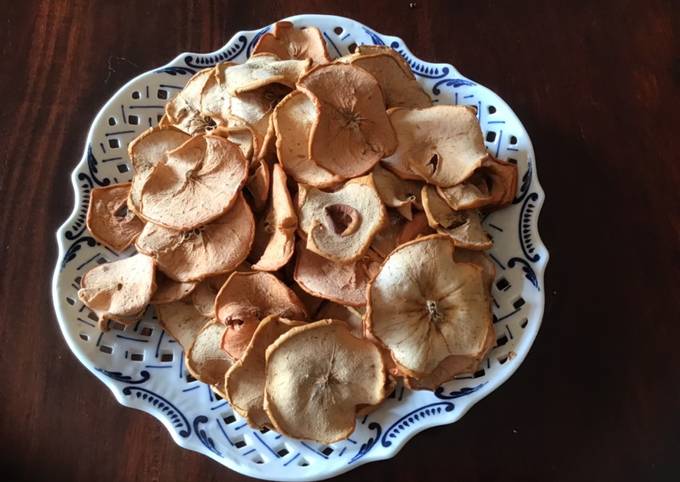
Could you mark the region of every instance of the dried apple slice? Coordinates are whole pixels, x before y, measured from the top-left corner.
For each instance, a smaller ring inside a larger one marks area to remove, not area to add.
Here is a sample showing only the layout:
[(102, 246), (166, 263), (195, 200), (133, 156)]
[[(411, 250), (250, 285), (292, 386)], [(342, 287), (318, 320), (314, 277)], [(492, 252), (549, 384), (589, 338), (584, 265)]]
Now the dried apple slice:
[(468, 209), (476, 209), (489, 204), (492, 199), (487, 182), (478, 173), (474, 173), (468, 180), (457, 185), (446, 188), (437, 187), (437, 192), (453, 210), (458, 211)]
[(256, 320), (246, 322), (239, 320), (234, 320), (231, 324), (227, 325), (221, 340), (221, 348), (234, 359), (239, 360), (242, 356), (252, 337), (260, 321)]
[(493, 158), (489, 156), (468, 180), (460, 184), (446, 188), (437, 187), (440, 195), (452, 209), (457, 210), (484, 208), (491, 208), (498, 209), (512, 203), (517, 190), (517, 167), (513, 164)]
[(174, 127), (163, 128), (155, 127), (149, 129), (133, 140), (128, 147), (128, 152), (134, 172), (128, 200), (128, 207), (139, 215), (140, 195), (145, 182), (155, 166), (166, 159), (168, 152), (173, 150), (180, 146), (191, 138), (188, 134)]
[(406, 219), (411, 220), (413, 215), (412, 210), (414, 206), (421, 210), (422, 208), (420, 197), (422, 186), (421, 182), (409, 180), (404, 180), (377, 164), (373, 171), (373, 178), (378, 194), (385, 205), (396, 209)]
[(398, 237), (406, 222), (406, 219), (398, 213), (393, 210), (388, 210), (388, 220), (380, 231), (377, 232), (371, 245), (371, 249), (377, 253), (380, 257), (385, 258), (392, 250), (398, 246)]
[(172, 125), (185, 132), (191, 135), (202, 133), (212, 124), (211, 119), (201, 113), (200, 98), (204, 86), (212, 74), (212, 68), (208, 68), (200, 71), (193, 76), (179, 93), (165, 105), (164, 123)]
[(157, 260), (159, 268), (168, 276), (178, 281), (194, 281), (234, 270), (245, 260), (252, 244), (254, 236), (255, 224), (253, 215), (242, 195), (239, 195), (235, 204), (227, 213), (203, 227), (187, 231), (178, 231), (147, 223), (136, 241), (138, 251), (152, 256)]
[(266, 351), (266, 375), (264, 408), (277, 432), (297, 438), (314, 440), (326, 445), (348, 437), (354, 431), (358, 406), (379, 404), (385, 398), (387, 381), (386, 370), (380, 350), (371, 342), (353, 336), (345, 323), (337, 320), (321, 320), (304, 326), (293, 328), (278, 338)]
[(200, 381), (216, 387), (218, 392), (222, 392), (225, 374), (233, 363), (233, 359), (221, 349), (220, 341), (226, 328), (223, 324), (215, 321), (208, 321), (201, 329), (196, 336), (190, 348), (185, 354), (185, 365), (192, 376)]
[(159, 270), (156, 274), (156, 280), (157, 288), (150, 301), (151, 304), (158, 305), (172, 303), (182, 299), (193, 293), (197, 285), (195, 282), (178, 282), (168, 277)]
[(422, 187), (421, 196), (424, 211), (432, 228), (448, 228), (462, 223), (464, 219), (463, 213), (458, 211), (454, 211), (444, 200), (439, 194), (435, 186), (431, 185), (426, 185)]
[(275, 106), (284, 96), (290, 92), (290, 88), (280, 84), (269, 84), (254, 90), (236, 95), (230, 94), (225, 84), (219, 82), (216, 76), (212, 76), (207, 82), (203, 90), (201, 98), (201, 108), (204, 113), (211, 116), (220, 126), (235, 127), (246, 125), (252, 128), (258, 148), (255, 152), (255, 158), (262, 158), (267, 144), (267, 139), (271, 137), (273, 127), (270, 126), (270, 118)]
[[(265, 136), (260, 154), (260, 158), (266, 161), (271, 165), (277, 162), (276, 145), (276, 136), (274, 128), (273, 115), (274, 109), (268, 116), (267, 131)], [(285, 97), (285, 95), (278, 100), (277, 105)]]
[(478, 370), (481, 363), (489, 352), (494, 346), (496, 341), (493, 323), (489, 322), (487, 333), (484, 344), (477, 354), (471, 355), (452, 355), (444, 359), (430, 374), (425, 377), (420, 379), (407, 376), (404, 377), (405, 386), (413, 390), (434, 390), (442, 384), (461, 374), (472, 374)]
[(180, 345), (185, 353), (188, 352), (198, 334), (210, 319), (197, 311), (190, 300), (180, 300), (160, 305), (156, 305), (155, 309), (161, 325)]
[(514, 200), (517, 190), (518, 171), (516, 165), (499, 159), (491, 158), (482, 166), (488, 169), (487, 174), (490, 180), (491, 188), (490, 190), (492, 197), (490, 205), (496, 209), (509, 205)]
[(269, 164), (265, 161), (261, 159), (257, 162), (257, 166), (255, 169), (249, 176), (244, 188), (250, 196), (253, 211), (260, 212), (267, 204), (271, 182), (271, 176)]
[(131, 184), (126, 183), (100, 188), (93, 188), (91, 192), (86, 221), (87, 227), (95, 239), (115, 251), (124, 251), (134, 240), (141, 231), (145, 224), (128, 209), (127, 200)]
[(214, 318), (215, 316), (214, 308), (215, 298), (221, 287), (226, 281), (231, 273), (226, 273), (215, 276), (208, 277), (197, 283), (197, 285), (191, 296), (192, 303), (197, 311), (208, 318)]
[(264, 271), (276, 271), (285, 265), (293, 255), (295, 244), (295, 232), (297, 228), (297, 217), (287, 186), (287, 178), (279, 164), (275, 164), (273, 169), (271, 201), (267, 214), (258, 220), (252, 253), (257, 261), (252, 266), (253, 270)]
[(435, 228), (439, 233), (449, 235), (458, 247), (476, 250), (483, 250), (491, 248), (493, 244), (487, 233), (483, 229), (479, 212), (474, 210), (462, 211), (454, 211), (439, 195), (435, 187), (431, 185), (425, 185), (421, 194), (425, 214), (431, 227)]
[(215, 300), (215, 312), (218, 320), (228, 326), (222, 341), (222, 348), (235, 359), (239, 359), (249, 342), (259, 322), (267, 316), (275, 315), (291, 319), (302, 320), (307, 318), (305, 307), (292, 290), (272, 274), (264, 272), (234, 272), (220, 290)]
[(474, 264), (481, 268), (484, 282), (489, 292), (496, 276), (496, 268), (494, 263), (490, 256), (484, 252), (472, 250), (456, 247), (454, 254), (454, 261), (458, 263), (467, 263)]
[(272, 274), (264, 272), (233, 272), (218, 293), (215, 302), (215, 312), (218, 320), (225, 324), (229, 324), (233, 321), (259, 321), (267, 316), (274, 315), (285, 317), (290, 319), (303, 320), (308, 317), (304, 306), (292, 290)]
[(349, 263), (338, 263), (331, 261), (308, 250), (300, 243), (297, 250), (297, 257), (294, 275), (294, 279), (302, 289), (314, 296), (334, 301), (342, 304), (354, 306), (362, 306), (366, 304), (366, 288), (371, 278), (376, 272), (380, 262), (370, 251), (360, 259)]
[(213, 119), (218, 127), (224, 127), (228, 128), (233, 126), (233, 114), (231, 111), (231, 106), (234, 96), (229, 92), (225, 83), (221, 80), (222, 72), (231, 64), (223, 63), (214, 67), (211, 72), (202, 88), (200, 96), (200, 111)]
[(483, 279), (482, 269), (472, 264), (454, 262), (454, 242), (446, 235), (430, 235), (402, 245), (390, 254), (369, 287), (366, 320), (366, 329), (387, 348), (403, 373), (420, 379), (431, 374), (443, 360), (452, 355), (467, 356), (476, 356), (483, 348), (492, 316), (489, 295)]
[(219, 136), (206, 135), (194, 137), (178, 148), (168, 153), (166, 159), (155, 166), (141, 189), (139, 209), (144, 219), (169, 228), (179, 230), (188, 230), (205, 224), (221, 216), (236, 202), (241, 188), (246, 181), (248, 163), (238, 146)]
[(432, 100), (419, 84), (410, 69), (404, 71), (403, 64), (398, 61), (399, 54), (393, 51), (393, 53), (381, 52), (377, 53), (356, 53), (340, 60), (346, 63), (363, 68), (376, 78), (384, 95), (386, 107), (390, 108), (395, 107), (422, 108), (432, 106)]
[(386, 166), (402, 177), (411, 178), (418, 175), (429, 183), (444, 187), (449, 187), (465, 181), (480, 167), (488, 155), (486, 151), (482, 134), (474, 109), (466, 106), (444, 105), (438, 105), (420, 109), (409, 109), (401, 108), (391, 109), (388, 113), (398, 137), (398, 147), (394, 153), (383, 160)]
[[(206, 278), (199, 282), (191, 295), (191, 299), (197, 311), (209, 318), (215, 318), (215, 299), (219, 291), (231, 274), (230, 272)], [(249, 263), (243, 262), (236, 269), (236, 271), (251, 271)]]
[(419, 237), (434, 233), (434, 230), (430, 228), (425, 212), (420, 212), (413, 216), (412, 220), (406, 222), (403, 227), (397, 239), (397, 244), (400, 245)]
[(167, 115), (167, 114), (164, 113), (158, 121), (157, 126), (157, 127), (162, 128), (174, 128)]
[(375, 235), (382, 227), (387, 220), (386, 210), (377, 192), (371, 174), (350, 180), (339, 189), (333, 192), (325, 192), (315, 188), (301, 185), (298, 194), (298, 211), (299, 227), (307, 236), (307, 248), (328, 259), (342, 263), (347, 263), (359, 258), (369, 247)]
[(98, 316), (100, 329), (105, 329), (105, 322), (109, 320), (115, 320), (125, 324), (133, 323), (141, 317), (156, 288), (155, 279), (155, 261), (151, 258), (142, 254), (136, 254), (131, 257), (99, 265), (87, 272), (82, 278), (78, 296), (82, 302)]
[(390, 221), (387, 227), (377, 233), (370, 248), (377, 253), (383, 259), (389, 255), (397, 246), (417, 238), (417, 237), (431, 234), (435, 232), (429, 225), (425, 213), (419, 212), (409, 221), (396, 213), (390, 212)]
[(237, 119), (235, 119), (227, 125), (220, 125), (211, 130), (211, 134), (220, 136), (225, 138), (231, 142), (238, 145), (251, 167), (254, 161), (255, 154), (259, 152), (259, 149), (257, 136), (253, 129), (246, 123)]
[(309, 156), (322, 167), (337, 175), (347, 178), (359, 176), (369, 171), (381, 158), (391, 155), (397, 147), (397, 138), (385, 111), (383, 96), (377, 81), (371, 74), (361, 68), (345, 64), (328, 64), (317, 67), (303, 76), (298, 83), (298, 89), (306, 93), (316, 105), (318, 116), (312, 128), (309, 143)]
[(304, 27), (300, 29), (294, 27), (292, 23), (287, 21), (281, 21), (275, 23), (272, 31), (266, 33), (260, 37), (253, 50), (253, 54), (265, 52), (273, 53), (281, 59), (311, 59), (314, 64), (318, 65), (327, 63), (331, 60), (326, 48), (325, 42), (319, 29), (315, 27)]
[(311, 99), (299, 91), (293, 91), (280, 102), (275, 109), (272, 117), (276, 136), (276, 150), (278, 159), (287, 174), (298, 182), (319, 188), (324, 188), (339, 184), (343, 179), (317, 164), (314, 160), (309, 157), (309, 142), (311, 130), (317, 115), (315, 106)]
[(247, 347), (242, 356), (227, 372), (225, 378), (225, 389), (226, 397), (234, 410), (244, 417), (251, 427), (260, 428), (271, 423), (263, 407), (266, 369), (265, 362), (265, 353), (267, 348), (280, 336), (292, 328), (303, 324), (302, 322), (289, 320), (275, 316), (269, 316), (258, 324)]
[(362, 56), (381, 55), (388, 55), (392, 57), (402, 69), (405, 74), (412, 75), (413, 73), (409, 65), (404, 58), (397, 51), (390, 47), (382, 45), (361, 44), (357, 46), (354, 52), (354, 55)]
[(219, 82), (225, 85), (228, 93), (234, 96), (255, 90), (271, 84), (282, 84), (293, 90), (298, 79), (311, 67), (311, 61), (307, 59), (282, 59), (271, 53), (257, 53), (241, 64), (233, 64), (227, 63), (216, 66), (215, 74)]

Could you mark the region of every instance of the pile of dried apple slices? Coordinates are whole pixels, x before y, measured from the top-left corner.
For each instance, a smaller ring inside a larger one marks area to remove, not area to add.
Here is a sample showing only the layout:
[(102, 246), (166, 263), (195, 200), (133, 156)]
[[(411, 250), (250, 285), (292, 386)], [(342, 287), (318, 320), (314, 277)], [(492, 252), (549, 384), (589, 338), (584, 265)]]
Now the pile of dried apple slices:
[(485, 251), (493, 245), (481, 222), (481, 215), (511, 203), (517, 189), (517, 168), (488, 154), (473, 107), (433, 104), (400, 55), (388, 47), (360, 46), (351, 55), (331, 60), (319, 30), (281, 22), (260, 38), (249, 59), (240, 65), (226, 62), (198, 72), (167, 106), (159, 125), (143, 133), (128, 146), (134, 174), (131, 182), (92, 190), (87, 219), (88, 228), (97, 240), (117, 252), (134, 245), (137, 254), (94, 268), (83, 276), (79, 297), (99, 317), (101, 329), (107, 329), (109, 320), (134, 324), (152, 304), (162, 325), (184, 348), (186, 366), (192, 374), (228, 400), (252, 427), (269, 427), (293, 437), (330, 443), (350, 436), (357, 416), (375, 409), (387, 397), (399, 378), (412, 389), (433, 389), (457, 375), (474, 371), (495, 342), (489, 291), (496, 271)]

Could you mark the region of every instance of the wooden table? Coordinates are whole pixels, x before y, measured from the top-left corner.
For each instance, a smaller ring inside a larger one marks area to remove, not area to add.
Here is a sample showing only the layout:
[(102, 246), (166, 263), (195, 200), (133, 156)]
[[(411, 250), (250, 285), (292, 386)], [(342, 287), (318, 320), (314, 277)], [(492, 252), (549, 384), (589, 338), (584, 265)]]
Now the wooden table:
[(86, 371), (69, 351), (58, 329), (48, 288), (56, 254), (55, 231), (73, 205), (69, 173), (80, 158), (87, 130), (99, 107), (128, 79), (174, 57), (179, 51), (214, 51), (239, 29), (254, 28), (295, 13), (314, 12), (351, 16), (383, 32), (399, 35), (423, 59), (448, 62), (500, 94), (522, 119), (535, 144), (540, 178), (548, 197), (541, 218), (541, 234), (552, 255), (547, 274), (547, 304), (543, 327), (525, 363), (511, 379), (457, 423), (418, 434), (393, 461), (369, 464), (342, 476), (340, 480), (519, 480), (523, 481), (576, 480), (680, 480), (680, 257), (680, 59), (678, 52), (680, 9), (669, 0), (574, 2), (485, 1), (451, 2), (368, 0), (363, 2), (281, 1), (170, 2), (3, 0), (0, 4), (0, 92), (5, 106), (0, 110), (0, 254), (0, 442), (3, 480), (244, 480), (206, 457), (178, 448), (162, 426), (149, 415), (119, 406), (107, 388)]

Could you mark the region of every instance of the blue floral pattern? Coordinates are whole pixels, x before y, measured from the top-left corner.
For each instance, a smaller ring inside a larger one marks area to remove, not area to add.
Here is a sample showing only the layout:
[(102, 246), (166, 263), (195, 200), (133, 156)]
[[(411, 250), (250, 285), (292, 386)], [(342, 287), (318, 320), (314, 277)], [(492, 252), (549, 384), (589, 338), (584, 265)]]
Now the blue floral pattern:
[(167, 399), (145, 388), (141, 388), (136, 386), (127, 386), (122, 389), (122, 394), (128, 396), (133, 396), (151, 405), (167, 416), (174, 427), (177, 429), (180, 436), (185, 438), (190, 436), (191, 432), (191, 428), (184, 414), (180, 411)]
[(381, 439), (381, 443), (383, 447), (389, 447), (403, 432), (407, 432), (409, 428), (420, 423), (428, 418), (438, 415), (443, 411), (450, 412), (455, 409), (455, 405), (451, 402), (435, 402), (420, 407), (405, 414), (386, 429)]
[(112, 371), (101, 369), (96, 369), (105, 375), (117, 381), (124, 382), (130, 384), (141, 384), (145, 383), (149, 380), (150, 376), (149, 372), (145, 370), (141, 370), (139, 373), (139, 377), (131, 375), (126, 375), (120, 372), (116, 371)]

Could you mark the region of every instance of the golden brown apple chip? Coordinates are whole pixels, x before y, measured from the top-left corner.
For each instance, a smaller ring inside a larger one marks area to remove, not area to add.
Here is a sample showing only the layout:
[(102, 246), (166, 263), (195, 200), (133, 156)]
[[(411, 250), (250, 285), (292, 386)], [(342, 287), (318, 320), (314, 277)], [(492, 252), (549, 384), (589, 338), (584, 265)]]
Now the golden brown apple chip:
[(168, 153), (166, 159), (155, 166), (141, 189), (139, 209), (143, 217), (148, 221), (176, 230), (186, 230), (201, 226), (221, 216), (236, 202), (241, 188), (246, 181), (248, 163), (238, 146), (219, 136), (206, 135), (194, 137), (178, 148)]
[(477, 265), (481, 268), (484, 282), (489, 292), (490, 292), (492, 283), (494, 282), (496, 275), (496, 267), (491, 257), (484, 252), (472, 250), (456, 247), (454, 254), (454, 261), (458, 263), (468, 263)]
[(180, 300), (160, 305), (156, 305), (155, 309), (161, 325), (182, 347), (185, 353), (188, 352), (198, 334), (210, 319), (197, 311), (190, 300)]
[(410, 69), (404, 71), (403, 64), (396, 58), (401, 56), (392, 50), (393, 53), (376, 53), (366, 54), (357, 53), (338, 60), (363, 68), (376, 78), (384, 95), (386, 107), (397, 107), (420, 108), (432, 106), (432, 101), (429, 96), (418, 83)]
[(179, 93), (165, 105), (164, 125), (172, 125), (185, 132), (191, 135), (203, 133), (211, 126), (212, 122), (210, 118), (201, 112), (201, 93), (206, 83), (212, 75), (213, 69), (209, 68), (200, 71), (193, 76)]
[(281, 84), (293, 90), (298, 79), (311, 67), (311, 61), (307, 59), (281, 59), (272, 53), (260, 53), (253, 55), (245, 62), (241, 64), (233, 64), (227, 63), (216, 66), (215, 73), (219, 82), (224, 85), (228, 93), (234, 96), (261, 88), (271, 84)]
[(304, 27), (300, 29), (294, 27), (292, 23), (287, 21), (281, 21), (275, 23), (272, 31), (261, 36), (253, 50), (253, 54), (268, 52), (275, 54), (281, 59), (310, 59), (316, 65), (328, 63), (331, 59), (327, 51), (325, 42), (319, 29), (315, 27)]
[(518, 176), (517, 165), (494, 158), (490, 158), (485, 165), (490, 182), (492, 199), (490, 205), (496, 209), (509, 205), (514, 199), (517, 192), (517, 180)]
[(220, 342), (226, 327), (222, 324), (213, 320), (206, 323), (200, 330), (196, 336), (190, 348), (185, 354), (185, 365), (192, 376), (200, 381), (217, 387), (219, 394), (222, 390), (225, 374), (232, 364), (234, 360), (226, 353), (221, 348)]
[(214, 119), (218, 125), (230, 128), (246, 125), (250, 127), (255, 135), (255, 143), (258, 148), (255, 152), (254, 159), (262, 158), (267, 144), (267, 140), (272, 134), (273, 128), (270, 124), (270, 118), (275, 106), (284, 96), (290, 92), (290, 88), (280, 84), (269, 84), (254, 90), (235, 95), (229, 93), (226, 83), (220, 80), (219, 71), (206, 82), (201, 97), (201, 108), (204, 113)]
[(386, 46), (378, 45), (363, 44), (357, 46), (354, 52), (357, 56), (387, 55), (391, 56), (401, 68), (405, 74), (413, 75), (411, 68), (404, 58), (397, 51), (390, 47)]
[(276, 148), (278, 159), (287, 174), (298, 182), (319, 188), (324, 188), (339, 184), (343, 179), (317, 164), (309, 155), (309, 142), (311, 130), (317, 115), (314, 103), (306, 95), (299, 91), (293, 91), (280, 102), (275, 109), (272, 117), (276, 136)]
[(141, 191), (149, 175), (157, 164), (166, 160), (167, 153), (177, 148), (190, 139), (189, 135), (174, 127), (163, 128), (155, 127), (149, 129), (133, 140), (128, 147), (128, 152), (133, 168), (133, 177), (128, 200), (128, 207), (139, 215), (140, 211), (139, 207)]
[(444, 187), (449, 187), (460, 183), (469, 178), (488, 156), (486, 151), (482, 134), (474, 109), (465, 106), (437, 105), (428, 108), (414, 109), (397, 108), (389, 110), (389, 118), (397, 133), (398, 147), (392, 155), (383, 160), (386, 166), (402, 177), (411, 178), (418, 175), (429, 183)]
[(369, 251), (363, 256), (355, 261), (347, 263), (339, 263), (331, 261), (308, 250), (299, 242), (297, 252), (297, 257), (294, 275), (294, 279), (302, 289), (317, 297), (331, 300), (344, 305), (359, 306), (366, 305), (366, 286), (376, 271), (379, 264), (379, 259)]
[(86, 221), (87, 227), (95, 239), (115, 251), (123, 251), (130, 245), (141, 231), (144, 225), (143, 221), (136, 217), (134, 213), (128, 210), (127, 200), (131, 184), (125, 183), (99, 188), (93, 188), (91, 192)]
[(82, 302), (98, 316), (100, 328), (105, 328), (105, 322), (109, 320), (115, 320), (125, 324), (130, 324), (140, 319), (156, 288), (155, 279), (155, 263), (153, 259), (142, 254), (136, 254), (131, 257), (99, 265), (87, 272), (82, 278), (78, 296)]
[(443, 360), (452, 355), (477, 356), (483, 348), (492, 317), (489, 294), (485, 285), (481, 268), (472, 264), (454, 262), (454, 242), (446, 235), (431, 235), (404, 244), (390, 254), (369, 287), (366, 320), (367, 330), (389, 349), (393, 358), (403, 372), (411, 377), (422, 378), (431, 374)]
[(390, 211), (388, 225), (376, 234), (371, 245), (371, 249), (379, 258), (384, 259), (398, 246), (407, 242), (415, 239), (420, 236), (424, 236), (436, 232), (427, 222), (427, 218), (424, 213), (420, 212), (415, 215), (410, 221), (394, 211)]
[(421, 194), (424, 210), (429, 224), (439, 232), (450, 236), (457, 246), (468, 249), (479, 250), (488, 249), (494, 244), (483, 228), (479, 212), (475, 210), (461, 211), (453, 211), (438, 193), (435, 187), (431, 185), (425, 185)]
[(195, 282), (178, 282), (168, 277), (159, 270), (156, 274), (156, 280), (157, 288), (152, 297), (149, 303), (156, 305), (171, 303), (181, 300), (194, 292), (197, 285)]
[(260, 321), (258, 320), (243, 322), (239, 320), (228, 325), (222, 336), (221, 345), (222, 349), (234, 359), (239, 360), (242, 356), (246, 348), (250, 342), (255, 331)]
[(220, 290), (215, 300), (215, 312), (218, 320), (228, 326), (222, 341), (222, 346), (233, 358), (239, 359), (249, 342), (259, 322), (267, 316), (276, 315), (292, 319), (303, 320), (307, 318), (305, 307), (292, 290), (272, 274), (264, 272), (234, 272)]
[(421, 182), (409, 180), (403, 180), (378, 164), (373, 171), (373, 178), (376, 188), (381, 199), (386, 206), (396, 208), (399, 213), (406, 219), (411, 220), (413, 215), (411, 210), (414, 206), (419, 209), (422, 209), (420, 197), (422, 186)]
[(377, 232), (371, 245), (371, 249), (377, 253), (381, 258), (385, 258), (391, 251), (399, 245), (398, 238), (407, 221), (404, 217), (394, 210), (388, 210), (388, 220), (380, 231)]
[(266, 369), (265, 364), (265, 353), (267, 348), (280, 336), (293, 327), (302, 325), (302, 322), (289, 320), (275, 316), (269, 316), (260, 322), (255, 330), (249, 343), (242, 356), (228, 371), (225, 378), (225, 389), (226, 397), (233, 409), (243, 416), (251, 427), (259, 428), (271, 424), (263, 406)]
[(271, 181), (270, 166), (265, 160), (258, 160), (256, 169), (250, 174), (244, 187), (250, 197), (253, 211), (258, 212), (262, 211), (266, 205), (268, 200)]
[(311, 130), (309, 145), (309, 155), (316, 163), (333, 173), (347, 178), (359, 176), (369, 171), (381, 158), (391, 155), (397, 147), (397, 138), (385, 111), (383, 96), (377, 81), (371, 74), (361, 68), (345, 64), (328, 64), (317, 67), (302, 77), (298, 83), (298, 89), (306, 93), (316, 105), (318, 116)]
[(407, 220), (393, 211), (390, 214), (390, 223), (388, 227), (379, 232), (374, 239), (371, 249), (382, 259), (386, 257), (398, 246), (419, 237), (435, 233), (435, 230), (430, 227), (425, 213), (419, 212), (414, 215), (412, 220)]
[(177, 231), (148, 223), (135, 242), (138, 251), (152, 256), (157, 260), (159, 268), (169, 277), (178, 281), (194, 281), (234, 270), (245, 260), (253, 242), (255, 226), (253, 214), (241, 194), (235, 204), (227, 213), (205, 226), (187, 231)]
[(208, 318), (214, 318), (215, 316), (214, 307), (216, 295), (228, 278), (231, 273), (226, 273), (206, 278), (196, 284), (197, 285), (191, 296), (193, 304), (197, 311)]
[(211, 130), (211, 134), (223, 137), (237, 145), (238, 145), (247, 160), (251, 168), (255, 161), (254, 157), (259, 151), (258, 141), (257, 136), (253, 129), (246, 123), (238, 119), (234, 119), (226, 125), (217, 126)]
[(295, 232), (297, 228), (297, 216), (290, 196), (288, 192), (286, 175), (279, 164), (275, 164), (273, 169), (271, 201), (266, 215), (262, 217), (258, 221), (253, 252), (257, 261), (251, 268), (260, 271), (276, 271), (285, 265), (293, 255), (295, 244)]
[[(191, 299), (197, 311), (209, 318), (215, 318), (215, 299), (219, 291), (231, 274), (230, 272), (206, 278), (199, 282), (191, 295)], [(251, 271), (250, 265), (244, 261), (234, 270), (243, 272), (246, 271)]]
[(293, 328), (278, 338), (266, 351), (266, 375), (264, 408), (277, 432), (297, 438), (314, 440), (326, 445), (348, 437), (354, 431), (358, 406), (379, 404), (385, 398), (387, 381), (386, 370), (380, 350), (371, 342), (353, 336), (344, 322), (336, 320), (321, 320), (304, 326)]
[(298, 213), (299, 227), (307, 236), (307, 248), (328, 259), (339, 262), (346, 263), (357, 259), (368, 250), (373, 238), (387, 220), (386, 210), (376, 190), (371, 174), (350, 180), (339, 189), (333, 192), (325, 192), (315, 188), (301, 185), (298, 194)]
[(488, 157), (469, 179), (457, 185), (446, 188), (437, 187), (440, 195), (453, 210), (461, 210), (483, 208), (487, 210), (500, 208), (512, 202), (517, 190), (517, 168), (514, 164)]
[(430, 228), (425, 212), (420, 212), (413, 216), (412, 220), (406, 222), (403, 227), (397, 239), (397, 244), (400, 245), (412, 240), (416, 239), (416, 238), (434, 233), (434, 230)]
[(488, 186), (483, 177), (475, 173), (466, 181), (451, 187), (445, 188), (437, 187), (437, 192), (453, 210), (458, 211), (468, 209), (476, 209), (488, 205), (491, 200), (491, 195), (489, 191)]
[(405, 376), (404, 381), (407, 387), (414, 390), (434, 390), (442, 384), (461, 374), (473, 374), (478, 370), (480, 365), (488, 353), (494, 346), (496, 341), (493, 323), (489, 321), (485, 342), (477, 354), (471, 355), (452, 355), (444, 359), (431, 374), (421, 379)]

